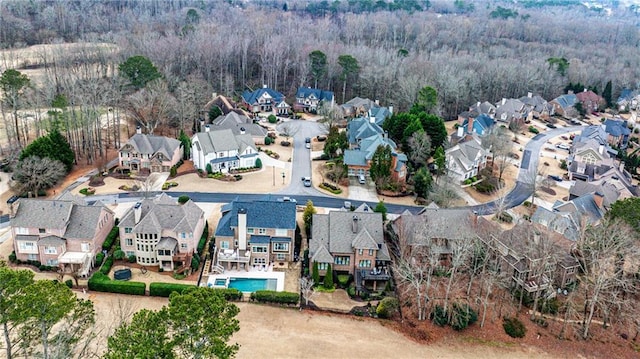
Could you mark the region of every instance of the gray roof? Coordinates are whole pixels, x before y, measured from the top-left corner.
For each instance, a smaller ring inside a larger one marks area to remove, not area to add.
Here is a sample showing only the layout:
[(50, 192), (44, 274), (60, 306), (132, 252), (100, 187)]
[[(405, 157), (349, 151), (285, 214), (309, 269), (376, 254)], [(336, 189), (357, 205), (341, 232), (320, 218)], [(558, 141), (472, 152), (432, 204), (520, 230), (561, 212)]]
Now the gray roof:
[(176, 149), (180, 147), (181, 142), (176, 139), (166, 137), (143, 134), (136, 134), (129, 139), (129, 140), (121, 149), (121, 150), (128, 146), (133, 147), (137, 153), (153, 155), (159, 152), (163, 154), (167, 159), (171, 159)]
[(312, 236), (310, 247), (310, 252), (312, 256), (321, 245), (326, 245), (330, 253), (352, 253), (354, 248), (363, 249), (378, 249), (384, 243), (383, 230), (382, 214), (373, 212), (356, 212), (330, 211), (329, 214), (317, 214), (313, 215)]
[(220, 152), (232, 150), (236, 150), (241, 153), (248, 147), (252, 148), (257, 152), (254, 142), (250, 134), (238, 135), (234, 135), (232, 129), (224, 129), (224, 130), (204, 132), (197, 133), (194, 137), (193, 142), (197, 141), (200, 145), (200, 149), (205, 153)]
[(20, 199), (13, 205), (17, 207), (16, 214), (11, 220), (11, 227), (23, 227), (53, 229), (63, 229), (67, 227), (71, 218), (72, 210), (74, 206), (74, 202), (61, 200), (37, 199)]
[(94, 206), (74, 206), (72, 213), (71, 212), (72, 219), (69, 224), (65, 233), (65, 238), (93, 238), (97, 229), (96, 225), (97, 225), (104, 210), (111, 212), (110, 210), (105, 207), (98, 205), (99, 206), (92, 205)]
[(159, 233), (164, 229), (173, 231), (177, 233), (190, 233), (194, 232), (198, 222), (205, 213), (194, 202), (190, 200), (181, 205), (163, 192), (160, 196), (154, 199), (145, 199), (141, 201), (141, 218), (138, 224), (135, 223), (134, 207), (131, 208), (124, 214), (119, 226), (133, 228), (133, 233)]
[(472, 231), (472, 212), (465, 209), (432, 209), (426, 208), (418, 215), (410, 215), (404, 214), (399, 217), (403, 222), (407, 221), (408, 223), (412, 221), (416, 224), (413, 228), (419, 225), (423, 226), (422, 235), (412, 239), (412, 244), (425, 244), (426, 240), (431, 245), (431, 240), (436, 238), (451, 239), (465, 239)]
[(16, 241), (37, 241), (39, 240), (39, 236), (35, 235), (16, 235), (15, 238)]
[(171, 250), (175, 248), (179, 242), (175, 239), (170, 237), (162, 237), (155, 247), (158, 249), (167, 249)]
[(38, 242), (38, 246), (59, 246), (64, 244), (67, 242), (62, 238), (61, 238), (57, 236), (51, 235), (41, 238)]
[(219, 131), (219, 130), (230, 129), (234, 135), (240, 135), (244, 128), (245, 133), (255, 137), (263, 137), (267, 135), (268, 131), (263, 127), (252, 122), (254, 121), (246, 116), (240, 115), (234, 112), (229, 112), (228, 114), (218, 117), (212, 122), (213, 126), (212, 130)]
[(359, 166), (367, 166), (367, 157), (368, 153), (364, 151), (356, 150), (345, 150), (344, 152), (343, 161), (345, 165), (350, 166), (348, 165)]
[(334, 261), (333, 256), (332, 256), (324, 245), (320, 245), (316, 251), (314, 251), (314, 255), (311, 258), (311, 263), (315, 262), (322, 263), (333, 263)]

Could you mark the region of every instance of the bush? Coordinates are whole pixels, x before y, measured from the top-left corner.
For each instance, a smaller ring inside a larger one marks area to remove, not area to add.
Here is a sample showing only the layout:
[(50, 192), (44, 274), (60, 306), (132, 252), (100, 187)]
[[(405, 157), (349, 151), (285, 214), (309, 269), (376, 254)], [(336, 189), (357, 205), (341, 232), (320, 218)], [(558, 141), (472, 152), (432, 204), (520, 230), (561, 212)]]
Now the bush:
[(349, 283), (350, 279), (350, 275), (346, 274), (339, 274), (338, 276), (337, 274), (338, 284), (340, 288), (346, 288)]
[(264, 139), (264, 144), (267, 145), (271, 145), (274, 141), (271, 137), (267, 136)]
[(432, 319), (434, 323), (435, 324), (441, 327), (443, 327), (448, 323), (448, 319), (447, 314), (442, 306), (438, 305), (436, 305), (433, 312), (432, 313)]
[(267, 117), (269, 123), (273, 124), (277, 123), (277, 117), (274, 115), (272, 114), (268, 116), (268, 119)]
[(146, 284), (141, 282), (123, 281), (113, 281), (106, 275), (100, 272), (96, 272), (88, 281), (88, 285), (90, 290), (102, 292), (116, 293), (138, 295), (145, 295)]
[(9, 256), (9, 261), (12, 263), (16, 263), (17, 261), (17, 256), (15, 252), (16, 251), (12, 251), (12, 252)]
[(327, 289), (334, 289), (333, 273), (332, 269), (331, 264), (328, 264), (326, 272), (323, 283), (323, 287)]
[(251, 293), (250, 300), (265, 303), (275, 303), (287, 305), (297, 305), (299, 298), (299, 294), (290, 292), (281, 292), (265, 290), (261, 290)]
[(523, 204), (523, 206), (529, 208), (527, 207), (531, 207), (532, 203), (529, 201), (524, 201)]
[(178, 197), (178, 202), (179, 204), (183, 204), (189, 201), (190, 199), (190, 197), (186, 195), (182, 195)]
[(168, 297), (173, 292), (177, 292), (181, 294), (185, 289), (191, 288), (195, 288), (195, 285), (172, 283), (168, 283), (154, 282), (149, 284), (149, 290), (150, 296)]
[(550, 314), (554, 315), (557, 314), (561, 305), (560, 301), (556, 298), (554, 296), (554, 298), (547, 300), (543, 301), (542, 305), (541, 306), (541, 312), (545, 314)]
[(472, 309), (468, 304), (464, 303), (461, 304), (455, 303), (453, 305), (452, 312), (450, 324), (454, 330), (458, 331), (462, 330), (475, 323), (478, 317), (477, 312)]
[(391, 297), (384, 297), (379, 303), (376, 309), (376, 312), (379, 318), (384, 318), (384, 319), (393, 317), (397, 312), (399, 307), (399, 303), (397, 298)]
[(343, 192), (342, 191), (339, 187), (336, 187), (336, 186), (326, 182), (324, 182), (320, 184), (319, 187), (335, 194), (339, 194)]
[(174, 167), (171, 167), (170, 172), (170, 176), (172, 177), (176, 177), (177, 175), (177, 169), (174, 165)]
[(503, 323), (503, 327), (505, 331), (510, 337), (515, 338), (523, 338), (526, 334), (526, 328), (522, 322), (516, 318), (505, 318)]
[(560, 165), (559, 165), (561, 169), (565, 170), (569, 169), (568, 168), (566, 160), (562, 159), (561, 161), (560, 159)]
[(195, 255), (192, 259), (191, 264), (191, 268), (194, 272), (195, 271), (199, 268), (200, 262), (200, 261)]
[(116, 239), (119, 235), (119, 230), (118, 226), (114, 226), (105, 239), (105, 240), (102, 245), (102, 249), (105, 250), (109, 251), (113, 245)]
[(67, 287), (69, 288), (73, 288), (73, 280), (69, 279), (64, 282)]
[(104, 258), (104, 254), (101, 252), (100, 252), (96, 254), (95, 259), (95, 264), (96, 266), (100, 266), (103, 262)]
[(136, 256), (132, 254), (133, 255), (129, 255), (127, 258), (129, 263), (135, 263), (136, 261)]
[(108, 275), (113, 265), (114, 258), (112, 257), (114, 256), (110, 256), (108, 257), (107, 257), (102, 266), (100, 269), (100, 272), (105, 275)]
[(88, 188), (83, 188), (78, 192), (86, 196), (94, 195), (95, 193), (95, 189), (90, 187)]
[(530, 132), (534, 134), (539, 134), (539, 130), (534, 126), (529, 126), (529, 129), (528, 127), (529, 132)]
[(257, 158), (255, 162), (255, 168), (262, 168), (262, 162), (260, 158)]
[(483, 193), (489, 193), (494, 192), (496, 188), (495, 188), (494, 184), (489, 181), (490, 180), (485, 180), (475, 185), (475, 188), (478, 192)]
[(356, 295), (356, 291), (355, 284), (352, 283), (347, 289), (347, 294), (351, 297), (355, 297)]
[(113, 256), (115, 260), (122, 260), (125, 256), (125, 252), (119, 249), (115, 251), (114, 250)]

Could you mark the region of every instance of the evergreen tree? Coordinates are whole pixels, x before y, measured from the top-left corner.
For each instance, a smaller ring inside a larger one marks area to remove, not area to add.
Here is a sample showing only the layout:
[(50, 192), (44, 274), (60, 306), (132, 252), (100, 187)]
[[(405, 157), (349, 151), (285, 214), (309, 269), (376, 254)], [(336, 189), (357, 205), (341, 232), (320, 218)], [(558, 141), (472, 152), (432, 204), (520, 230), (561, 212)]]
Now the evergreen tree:
[(613, 104), (612, 101), (612, 82), (610, 79), (606, 84), (604, 89), (603, 92), (603, 97), (606, 102), (607, 107), (611, 108)]
[(312, 272), (312, 278), (314, 283), (319, 284), (320, 282), (320, 278), (319, 274), (318, 263), (314, 261), (313, 263)]
[(383, 201), (379, 201), (375, 208), (374, 207), (374, 212), (379, 213), (381, 213), (383, 218), (383, 221), (386, 221), (387, 217), (387, 209)]
[(323, 284), (324, 288), (329, 289), (333, 289), (334, 287), (333, 277), (333, 273), (332, 269), (331, 264), (328, 264), (327, 266), (326, 275), (325, 275)]

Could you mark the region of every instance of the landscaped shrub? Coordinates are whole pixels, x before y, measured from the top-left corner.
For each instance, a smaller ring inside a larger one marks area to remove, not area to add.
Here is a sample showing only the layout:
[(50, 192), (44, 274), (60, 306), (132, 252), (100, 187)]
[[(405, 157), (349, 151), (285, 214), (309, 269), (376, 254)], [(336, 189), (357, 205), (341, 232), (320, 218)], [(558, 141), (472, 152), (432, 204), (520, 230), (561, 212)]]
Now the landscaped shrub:
[(350, 280), (350, 275), (348, 274), (339, 274), (338, 276), (337, 274), (338, 284), (340, 288), (346, 288)]
[(257, 160), (256, 158), (255, 164), (255, 168), (262, 168), (262, 162), (260, 158), (258, 158)]
[(299, 293), (281, 292), (265, 290), (261, 290), (251, 293), (250, 300), (265, 303), (275, 303), (287, 305), (294, 305), (298, 303), (299, 299)]
[(319, 187), (335, 194), (339, 194), (342, 193), (342, 190), (338, 187), (329, 183), (325, 182), (324, 182), (320, 184)]
[(178, 197), (178, 202), (179, 204), (183, 204), (189, 201), (190, 199), (190, 197), (186, 195), (182, 195)]
[(133, 263), (136, 262), (136, 256), (132, 254), (133, 255), (129, 255), (128, 258), (127, 257), (129, 263)]
[(108, 275), (113, 265), (114, 258), (112, 257), (114, 256), (111, 256), (107, 257), (102, 266), (99, 271), (105, 275)]
[(504, 211), (497, 214), (496, 215), (496, 219), (501, 222), (508, 223), (512, 223), (513, 219), (513, 217), (508, 213)]
[(462, 330), (476, 322), (478, 317), (477, 312), (472, 309), (468, 304), (464, 303), (460, 304), (454, 302), (452, 310), (450, 323), (453, 329), (457, 331)]
[(207, 173), (212, 173), (213, 171), (212, 172), (212, 167), (210, 163), (207, 163), (206, 165), (206, 169)]
[(324, 279), (323, 286), (326, 289), (334, 289), (333, 273), (332, 269), (331, 264), (328, 264), (326, 272)]
[(529, 129), (528, 127), (529, 132), (530, 132), (534, 134), (539, 134), (539, 130), (534, 126), (529, 126)]
[(272, 114), (267, 117), (269, 123), (273, 124), (277, 123), (277, 117), (274, 115)]
[(379, 318), (383, 318), (384, 319), (393, 317), (397, 312), (399, 307), (399, 303), (397, 298), (391, 297), (384, 297), (379, 303), (376, 309), (376, 312)]
[(95, 264), (96, 266), (100, 266), (103, 262), (104, 258), (104, 254), (101, 252), (100, 252), (96, 254), (95, 259)]
[(194, 256), (191, 261), (191, 268), (194, 272), (195, 271), (199, 268), (200, 262), (199, 258), (196, 257), (198, 256)]
[(73, 286), (73, 280), (69, 279), (65, 281), (65, 285), (69, 288), (72, 288)]
[(95, 193), (95, 189), (90, 187), (88, 188), (83, 188), (78, 192), (86, 196), (94, 195)]
[(503, 327), (505, 331), (510, 337), (515, 338), (523, 338), (526, 334), (526, 328), (522, 322), (516, 318), (505, 318), (503, 323)]
[(174, 283), (168, 283), (154, 282), (149, 284), (149, 290), (150, 296), (168, 297), (172, 292), (176, 292), (181, 293), (186, 289), (191, 288), (195, 288), (195, 285)]
[(146, 284), (141, 282), (123, 281), (116, 281), (112, 280), (106, 275), (100, 272), (97, 272), (89, 279), (88, 283), (89, 289), (95, 291), (137, 295), (145, 295)]
[(115, 260), (122, 260), (125, 256), (125, 252), (119, 249), (115, 251), (114, 250), (113, 256)]
[(560, 163), (559, 167), (564, 170), (567, 170), (568, 168), (566, 160), (562, 159), (561, 161), (560, 159)]
[(119, 234), (119, 230), (118, 226), (114, 226), (105, 239), (105, 240), (102, 245), (103, 249), (108, 251), (110, 250)]
[(356, 291), (355, 284), (352, 283), (347, 289), (347, 294), (351, 297), (355, 297), (356, 295)]
[(16, 251), (12, 251), (12, 252), (9, 256), (9, 260), (12, 264), (13, 263), (17, 262), (17, 256), (15, 252)]
[(271, 145), (274, 141), (271, 137), (267, 136), (264, 139), (264, 144), (267, 145)]
[(475, 187), (476, 190), (481, 193), (490, 193), (496, 190), (494, 184), (490, 182), (492, 181), (486, 180), (476, 184)]
[(435, 324), (439, 326), (443, 327), (448, 323), (448, 319), (447, 314), (442, 306), (438, 305), (436, 305), (433, 312), (432, 313), (432, 319), (434, 323)]

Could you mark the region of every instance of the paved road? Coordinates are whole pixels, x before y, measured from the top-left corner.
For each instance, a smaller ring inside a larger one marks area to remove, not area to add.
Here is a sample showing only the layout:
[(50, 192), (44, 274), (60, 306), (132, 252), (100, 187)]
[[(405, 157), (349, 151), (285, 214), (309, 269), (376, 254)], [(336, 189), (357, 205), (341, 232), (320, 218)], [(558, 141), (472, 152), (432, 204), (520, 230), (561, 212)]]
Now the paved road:
[[(312, 187), (305, 187), (301, 181), (302, 177), (312, 177), (310, 150), (305, 148), (305, 138), (313, 138), (321, 134), (326, 134), (326, 130), (323, 125), (315, 121), (297, 120), (289, 120), (277, 126), (278, 132), (283, 132), (285, 126), (291, 128), (289, 132), (294, 134), (293, 139), (292, 177), (289, 186), (279, 191), (278, 194), (283, 194), (321, 196), (327, 196)], [(281, 176), (281, 174), (276, 174), (276, 177)]]

